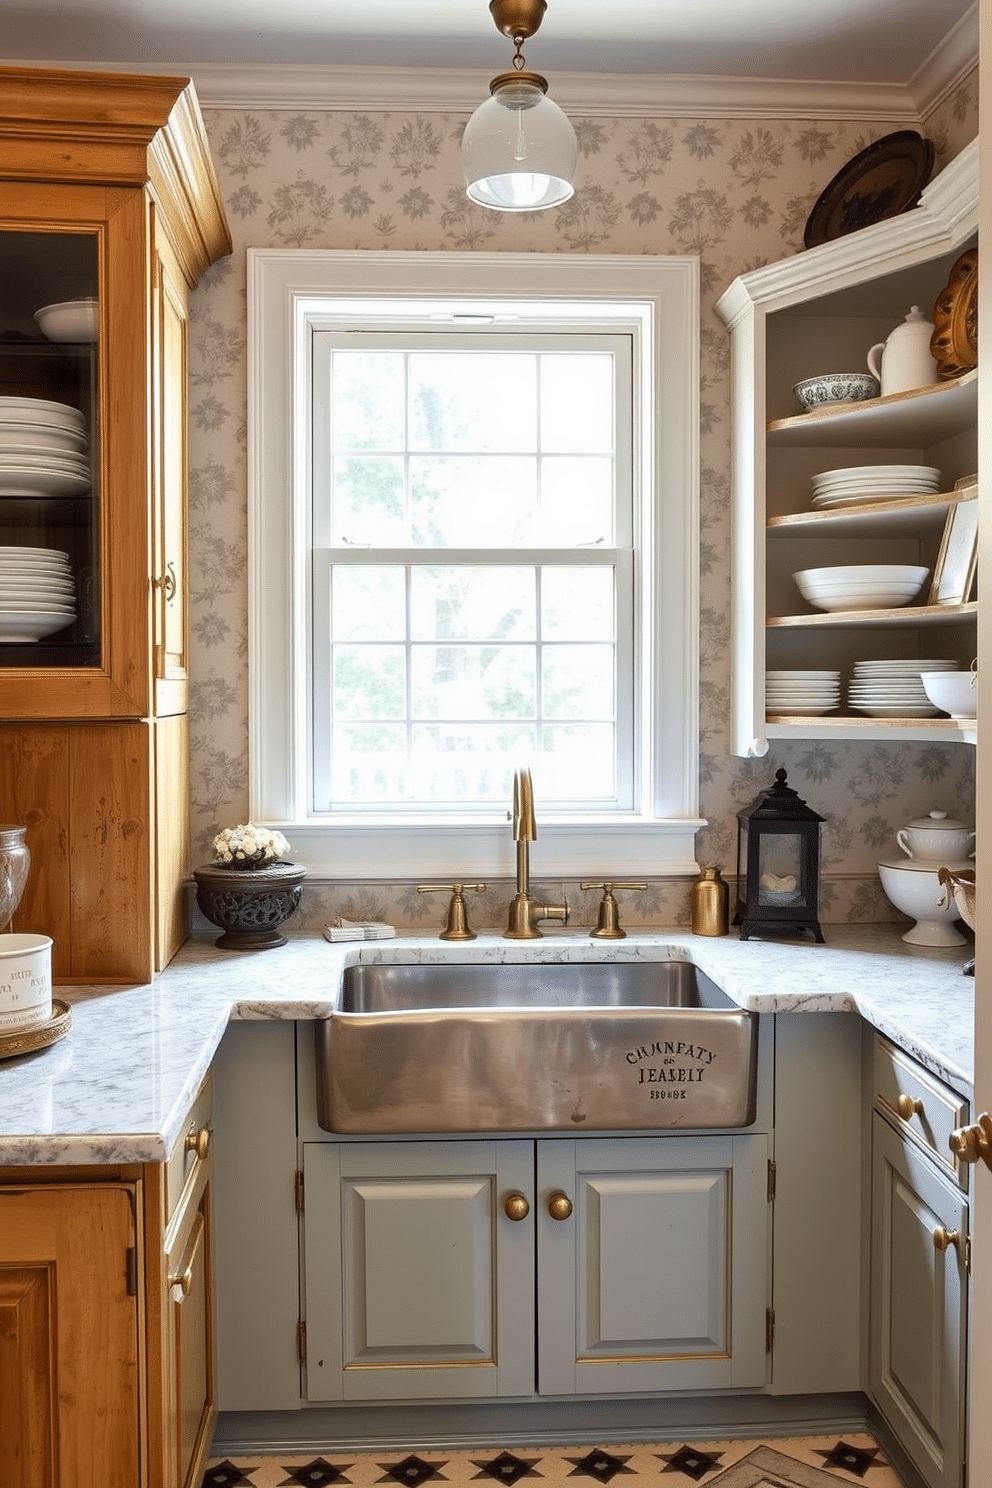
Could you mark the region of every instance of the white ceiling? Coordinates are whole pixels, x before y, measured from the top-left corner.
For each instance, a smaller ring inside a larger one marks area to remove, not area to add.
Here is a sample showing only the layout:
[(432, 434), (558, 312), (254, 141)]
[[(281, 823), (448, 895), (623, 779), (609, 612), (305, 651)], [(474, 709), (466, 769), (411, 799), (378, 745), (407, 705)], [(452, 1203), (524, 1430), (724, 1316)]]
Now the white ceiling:
[[(474, 69), (491, 75), (508, 67), (512, 45), (495, 30), (486, 0), (444, 0), (423, 6), (412, 0), (129, 0), (0, 0), (0, 51), (7, 62), (101, 64), (161, 71), (165, 65), (194, 70), (194, 64)], [(550, 75), (561, 71), (820, 81), (856, 84), (909, 84), (966, 16), (976, 33), (978, 0), (688, 0), (550, 0), (542, 29), (525, 47), (527, 66)]]

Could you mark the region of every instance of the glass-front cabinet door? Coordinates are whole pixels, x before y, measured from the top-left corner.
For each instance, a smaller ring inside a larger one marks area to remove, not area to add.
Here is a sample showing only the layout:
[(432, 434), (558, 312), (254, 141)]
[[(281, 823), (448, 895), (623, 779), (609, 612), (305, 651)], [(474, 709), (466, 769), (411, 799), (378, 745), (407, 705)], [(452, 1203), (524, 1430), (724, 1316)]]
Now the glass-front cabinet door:
[[(182, 608), (182, 554), (162, 556), (160, 468), (149, 438), (160, 379), (153, 307), (157, 277), (148, 200), (141, 189), (9, 182), (0, 211), (0, 692), (4, 717), (143, 717), (156, 712), (153, 604), (168, 595)], [(172, 561), (173, 581), (156, 587), (154, 564)]]
[(100, 624), (100, 491), (99, 240), (94, 232), (26, 230), (0, 234), (0, 664), (5, 668), (74, 669), (101, 667)]

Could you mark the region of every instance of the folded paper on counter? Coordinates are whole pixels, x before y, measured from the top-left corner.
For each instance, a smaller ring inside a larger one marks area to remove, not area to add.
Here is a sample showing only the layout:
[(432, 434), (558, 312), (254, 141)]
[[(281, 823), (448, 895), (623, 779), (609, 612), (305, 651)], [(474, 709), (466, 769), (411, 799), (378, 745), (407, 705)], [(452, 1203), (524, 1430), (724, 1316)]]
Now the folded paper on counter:
[(395, 927), (382, 922), (355, 922), (339, 916), (331, 923), (324, 924), (323, 936), (330, 942), (377, 940), (395, 937)]

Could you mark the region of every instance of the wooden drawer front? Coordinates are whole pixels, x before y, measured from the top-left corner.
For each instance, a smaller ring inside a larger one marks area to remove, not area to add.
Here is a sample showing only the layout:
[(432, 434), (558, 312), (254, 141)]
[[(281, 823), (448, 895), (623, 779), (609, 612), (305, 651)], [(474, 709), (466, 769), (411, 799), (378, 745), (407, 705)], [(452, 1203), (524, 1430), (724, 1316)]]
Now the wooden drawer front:
[(875, 1105), (901, 1132), (915, 1141), (956, 1178), (961, 1189), (968, 1188), (968, 1170), (950, 1150), (949, 1139), (952, 1131), (968, 1122), (968, 1103), (960, 1095), (884, 1039), (878, 1037), (875, 1048)]
[(166, 1212), (167, 1222), (172, 1218), (182, 1198), (188, 1182), (201, 1161), (205, 1160), (212, 1140), (212, 1085), (208, 1074), (187, 1117), (182, 1134), (174, 1146), (167, 1163), (166, 1182)]

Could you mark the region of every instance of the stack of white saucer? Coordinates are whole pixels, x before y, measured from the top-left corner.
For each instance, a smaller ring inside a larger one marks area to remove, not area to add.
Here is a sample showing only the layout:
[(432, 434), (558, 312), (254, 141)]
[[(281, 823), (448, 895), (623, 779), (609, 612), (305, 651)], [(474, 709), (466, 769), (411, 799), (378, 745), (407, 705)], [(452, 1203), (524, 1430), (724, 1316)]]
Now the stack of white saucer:
[(91, 477), (85, 417), (77, 408), (57, 402), (27, 397), (2, 396), (0, 400), (0, 496), (16, 497), (41, 495), (67, 497), (85, 494), (90, 489)]
[(75, 585), (67, 553), (45, 548), (0, 547), (0, 643), (35, 642), (64, 629), (75, 621), (76, 615)]
[(766, 713), (779, 715), (788, 714), (821, 715), (838, 707), (840, 703), (840, 672), (836, 670), (786, 670), (766, 671)]
[(880, 465), (872, 466), (847, 467), (818, 473), (812, 477), (813, 494), (811, 506), (818, 509), (828, 509), (900, 496), (935, 494), (941, 489), (941, 471), (933, 467), (912, 465)]
[(855, 663), (847, 691), (847, 701), (852, 708), (873, 717), (934, 717), (942, 712), (928, 698), (921, 679), (921, 672), (955, 671), (958, 667), (955, 661), (943, 659), (907, 659), (903, 660), (866, 660)]

